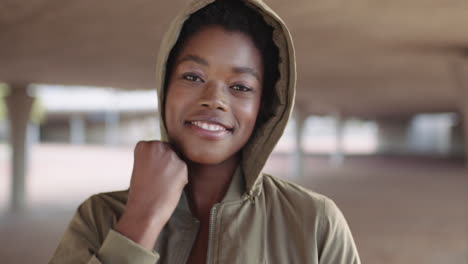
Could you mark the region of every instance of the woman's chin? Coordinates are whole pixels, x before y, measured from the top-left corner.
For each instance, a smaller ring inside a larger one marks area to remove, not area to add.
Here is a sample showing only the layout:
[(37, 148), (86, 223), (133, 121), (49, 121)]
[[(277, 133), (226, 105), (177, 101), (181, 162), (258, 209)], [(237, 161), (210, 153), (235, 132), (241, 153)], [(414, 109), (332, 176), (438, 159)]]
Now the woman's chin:
[(191, 162), (206, 165), (214, 165), (219, 164), (230, 158), (220, 153), (202, 152), (192, 153), (194, 152), (185, 152), (184, 154), (184, 158)]

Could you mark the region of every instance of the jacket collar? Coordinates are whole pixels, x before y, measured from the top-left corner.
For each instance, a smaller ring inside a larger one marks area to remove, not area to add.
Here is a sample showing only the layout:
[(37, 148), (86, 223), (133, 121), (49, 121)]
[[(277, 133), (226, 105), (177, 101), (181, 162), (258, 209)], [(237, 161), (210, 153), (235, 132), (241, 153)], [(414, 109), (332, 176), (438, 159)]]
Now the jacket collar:
[[(233, 175), (227, 191), (224, 197), (220, 203), (230, 202), (234, 201), (241, 200), (246, 192), (246, 186), (244, 178), (241, 167), (238, 166)], [(185, 189), (176, 208), (177, 211), (184, 212), (188, 214), (192, 215), (188, 201), (188, 199)]]

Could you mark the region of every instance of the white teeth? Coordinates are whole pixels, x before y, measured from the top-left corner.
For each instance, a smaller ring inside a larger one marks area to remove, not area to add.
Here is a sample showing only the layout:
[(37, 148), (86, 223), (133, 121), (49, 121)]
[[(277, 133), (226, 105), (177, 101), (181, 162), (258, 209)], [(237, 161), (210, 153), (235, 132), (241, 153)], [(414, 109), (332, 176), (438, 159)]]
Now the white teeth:
[(222, 131), (227, 129), (219, 125), (215, 124), (198, 121), (193, 121), (192, 124), (197, 126), (206, 130), (215, 131)]

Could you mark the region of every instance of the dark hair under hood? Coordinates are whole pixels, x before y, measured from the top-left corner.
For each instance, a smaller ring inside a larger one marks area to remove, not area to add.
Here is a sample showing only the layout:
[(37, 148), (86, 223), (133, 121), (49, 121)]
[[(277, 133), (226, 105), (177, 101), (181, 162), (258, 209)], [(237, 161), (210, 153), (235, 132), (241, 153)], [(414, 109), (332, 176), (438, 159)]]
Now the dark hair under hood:
[[(294, 49), (290, 34), (284, 22), (264, 3), (260, 0), (244, 0), (245, 5), (255, 12), (261, 15), (266, 23), (273, 29), (271, 36), (276, 48), (272, 51), (278, 54), (278, 58), (264, 58), (264, 62), (271, 66), (271, 63), (277, 62), (276, 68), (265, 66), (265, 75), (277, 75), (277, 78), (272, 78), (274, 83), (265, 83), (264, 87), (269, 90), (262, 95), (262, 106), (263, 112), (259, 113), (260, 120), (249, 141), (242, 149), (241, 169), (244, 176), (247, 191), (253, 196), (257, 196), (262, 188), (257, 188), (261, 181), (261, 172), (268, 158), (282, 134), (291, 115), (294, 103), (296, 75)], [(213, 0), (194, 1), (173, 20), (161, 44), (156, 67), (156, 76), (159, 101), (159, 117), (161, 121), (160, 129), (163, 141), (169, 141), (164, 120), (165, 77), (167, 78), (166, 67), (171, 66), (170, 55), (173, 48), (172, 57), (177, 53), (179, 36), (184, 37), (185, 32), (181, 34), (185, 22), (194, 13), (215, 1)], [(257, 45), (262, 41), (254, 40)], [(250, 28), (256, 30), (256, 26)], [(264, 107), (266, 101), (268, 106)], [(227, 30), (231, 30), (224, 25)]]

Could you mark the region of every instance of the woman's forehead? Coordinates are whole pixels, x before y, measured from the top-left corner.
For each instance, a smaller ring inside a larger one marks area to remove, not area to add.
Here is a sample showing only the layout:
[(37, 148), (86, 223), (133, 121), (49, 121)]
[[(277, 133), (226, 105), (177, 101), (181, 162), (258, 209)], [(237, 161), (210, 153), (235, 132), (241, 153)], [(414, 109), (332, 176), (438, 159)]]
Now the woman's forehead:
[(211, 66), (224, 64), (225, 65), (229, 64), (232, 68), (237, 68), (241, 71), (246, 68), (254, 69), (260, 76), (262, 71), (262, 62), (261, 53), (256, 47), (251, 38), (247, 35), (241, 32), (233, 31), (235, 32), (228, 31), (220, 26), (209, 26), (193, 34), (184, 44), (176, 60), (176, 64), (187, 62), (196, 63), (202, 66)]

